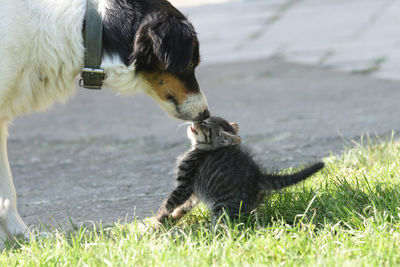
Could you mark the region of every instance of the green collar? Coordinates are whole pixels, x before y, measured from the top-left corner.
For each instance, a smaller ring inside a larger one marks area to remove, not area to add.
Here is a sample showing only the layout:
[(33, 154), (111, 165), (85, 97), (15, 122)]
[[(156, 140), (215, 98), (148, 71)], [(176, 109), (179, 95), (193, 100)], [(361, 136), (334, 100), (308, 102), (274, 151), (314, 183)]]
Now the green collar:
[(87, 4), (85, 16), (84, 21), (84, 27), (83, 31), (84, 39), (85, 52), (84, 63), (84, 67), (81, 72), (81, 78), (79, 84), (82, 87), (89, 89), (101, 89), (103, 80), (105, 79), (106, 75), (103, 69), (100, 68), (101, 64), (102, 56), (102, 42), (103, 26), (101, 17), (97, 10), (97, 6), (94, 2), (94, 0), (87, 0)]

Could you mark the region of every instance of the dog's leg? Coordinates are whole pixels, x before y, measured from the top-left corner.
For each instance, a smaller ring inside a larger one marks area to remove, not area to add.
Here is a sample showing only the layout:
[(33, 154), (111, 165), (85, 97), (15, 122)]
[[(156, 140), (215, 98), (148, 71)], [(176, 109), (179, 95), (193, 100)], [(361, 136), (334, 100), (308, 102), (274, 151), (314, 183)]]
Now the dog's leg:
[(23, 235), (27, 238), (29, 234), (28, 229), (26, 225), (22, 220), (18, 213), (17, 208), (17, 204), (16, 193), (12, 178), (12, 175), (10, 169), (7, 152), (7, 126), (8, 122), (0, 119), (0, 231), (4, 232), (0, 236), (7, 236), (9, 239), (16, 235)]

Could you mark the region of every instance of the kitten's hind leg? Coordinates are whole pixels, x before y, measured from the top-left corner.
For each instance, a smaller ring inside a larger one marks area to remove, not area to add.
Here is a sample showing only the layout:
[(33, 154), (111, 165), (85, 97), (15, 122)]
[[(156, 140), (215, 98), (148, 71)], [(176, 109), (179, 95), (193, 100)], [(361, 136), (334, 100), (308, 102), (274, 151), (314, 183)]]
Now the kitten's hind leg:
[(212, 218), (212, 224), (214, 227), (216, 223), (222, 222), (226, 223), (230, 222), (234, 219), (238, 218), (238, 216), (240, 212), (240, 205), (238, 209), (237, 206), (239, 205), (232, 205), (231, 203), (227, 203), (223, 204), (219, 203), (214, 205), (211, 210), (213, 215)]
[(193, 192), (193, 191), (190, 185), (185, 183), (178, 186), (163, 203), (159, 210), (158, 209), (157, 215), (156, 217), (159, 222), (164, 222), (175, 209), (183, 204), (189, 199)]
[(175, 221), (177, 221), (193, 209), (198, 203), (199, 202), (197, 197), (193, 194), (192, 194), (190, 198), (182, 205), (175, 209), (172, 214), (172, 219)]
[[(219, 222), (224, 219), (225, 215), (226, 211), (227, 212), (224, 206), (220, 204), (219, 204), (212, 206), (212, 223), (211, 221), (213, 228)], [(229, 217), (229, 214), (228, 215)]]

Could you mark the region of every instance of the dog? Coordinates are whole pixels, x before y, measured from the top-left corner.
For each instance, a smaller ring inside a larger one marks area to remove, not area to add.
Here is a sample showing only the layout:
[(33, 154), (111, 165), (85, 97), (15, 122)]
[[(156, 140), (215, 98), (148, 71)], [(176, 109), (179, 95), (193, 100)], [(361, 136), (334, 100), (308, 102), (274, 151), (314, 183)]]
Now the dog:
[[(84, 58), (83, 27), (87, 1), (80, 0), (2, 0), (0, 7), (0, 233), (3, 238), (11, 238), (17, 235), (28, 237), (29, 230), (18, 213), (16, 193), (7, 155), (7, 133), (8, 125), (15, 117), (32, 112), (46, 109), (55, 101), (65, 102), (75, 91), (75, 79), (83, 67)], [(206, 99), (199, 86), (195, 76), (195, 70), (200, 61), (199, 44), (195, 30), (187, 18), (183, 15), (166, 0), (97, 0), (96, 4), (103, 23), (103, 54), (101, 66), (107, 75), (103, 83), (104, 86), (120, 94), (130, 94), (136, 92), (143, 92), (148, 94), (169, 114), (177, 119), (191, 121), (200, 121), (210, 116)]]

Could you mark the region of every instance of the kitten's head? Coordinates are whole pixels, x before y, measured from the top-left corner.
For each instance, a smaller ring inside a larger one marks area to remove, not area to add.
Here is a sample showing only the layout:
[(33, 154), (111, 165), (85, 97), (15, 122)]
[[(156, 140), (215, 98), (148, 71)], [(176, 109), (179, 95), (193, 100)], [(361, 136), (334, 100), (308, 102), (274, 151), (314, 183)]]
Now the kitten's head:
[(241, 138), (237, 135), (239, 128), (236, 123), (229, 123), (223, 119), (218, 117), (211, 117), (199, 123), (193, 123), (187, 130), (187, 134), (192, 143), (193, 147), (205, 150), (215, 150), (219, 148), (228, 146), (237, 145), (241, 143)]

